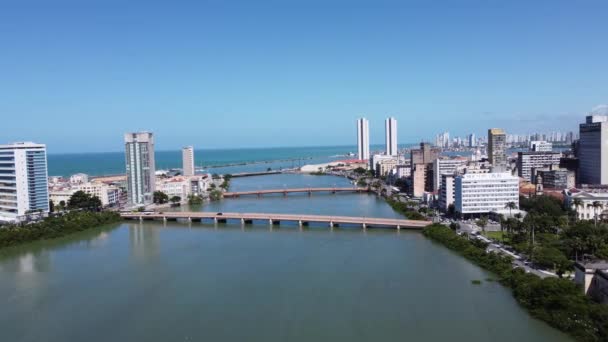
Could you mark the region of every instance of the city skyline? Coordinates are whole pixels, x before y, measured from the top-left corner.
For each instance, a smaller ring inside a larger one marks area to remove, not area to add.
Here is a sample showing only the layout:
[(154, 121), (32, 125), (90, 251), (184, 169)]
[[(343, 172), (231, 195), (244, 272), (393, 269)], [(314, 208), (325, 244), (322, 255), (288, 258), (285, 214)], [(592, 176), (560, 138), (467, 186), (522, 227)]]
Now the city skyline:
[[(178, 149), (187, 144), (211, 148), (341, 145), (350, 144), (352, 132), (344, 126), (362, 115), (375, 123), (392, 114), (401, 124), (398, 141), (415, 142), (434, 136), (439, 120), (459, 137), (474, 131), (479, 136), (488, 127), (503, 127), (508, 133), (543, 124), (547, 130), (576, 130), (579, 119), (599, 104), (606, 103), (606, 86), (594, 81), (608, 77), (605, 58), (607, 48), (602, 43), (608, 32), (602, 17), (608, 3), (579, 4), (557, 1), (549, 7), (521, 2), (502, 4), (450, 5), (377, 3), (337, 4), (314, 3), (283, 5), (262, 2), (252, 6), (219, 3), (193, 4), (184, 7), (123, 4), (120, 8), (110, 4), (54, 8), (50, 6), (2, 5), (0, 40), (4, 47), (0, 111), (19, 119), (5, 121), (0, 130), (4, 141), (44, 141), (52, 152), (96, 152), (121, 150), (115, 138), (125, 131), (155, 131), (167, 149)], [(381, 123), (370, 126), (371, 144), (380, 143), (383, 129)], [(585, 63), (574, 63), (584, 50)], [(577, 23), (566, 30), (562, 22)], [(444, 25), (427, 25), (439, 19)], [(518, 25), (512, 26), (512, 18), (517, 18)], [(94, 130), (86, 124), (95, 121)], [(312, 141), (310, 131), (317, 133)]]

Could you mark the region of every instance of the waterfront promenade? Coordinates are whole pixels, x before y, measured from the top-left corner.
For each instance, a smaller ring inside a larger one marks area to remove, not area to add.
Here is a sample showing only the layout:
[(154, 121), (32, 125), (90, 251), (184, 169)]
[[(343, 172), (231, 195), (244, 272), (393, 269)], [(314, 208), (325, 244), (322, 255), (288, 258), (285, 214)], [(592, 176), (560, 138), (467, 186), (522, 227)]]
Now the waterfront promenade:
[(331, 193), (344, 192), (351, 192), (362, 193), (371, 191), (367, 188), (353, 187), (313, 187), (308, 188), (296, 188), (274, 189), (257, 190), (234, 192), (227, 192), (222, 195), (227, 198), (233, 197), (237, 197), (249, 195), (256, 195), (259, 197), (266, 194), (281, 194), (286, 195), (289, 193), (307, 193), (310, 195), (317, 192), (327, 192)]
[(296, 222), (300, 226), (306, 226), (312, 223), (319, 223), (327, 225), (330, 227), (338, 226), (342, 224), (355, 225), (364, 228), (378, 227), (400, 229), (422, 229), (433, 222), (428, 221), (367, 217), (312, 215), (286, 214), (264, 213), (226, 213), (204, 212), (156, 212), (152, 213), (138, 212), (121, 213), (121, 217), (125, 219), (136, 220), (155, 220), (172, 221), (181, 220), (194, 221), (211, 220), (216, 223), (225, 223), (229, 220), (238, 221), (242, 224), (252, 224), (256, 221), (261, 221), (273, 225), (278, 225), (282, 222)]

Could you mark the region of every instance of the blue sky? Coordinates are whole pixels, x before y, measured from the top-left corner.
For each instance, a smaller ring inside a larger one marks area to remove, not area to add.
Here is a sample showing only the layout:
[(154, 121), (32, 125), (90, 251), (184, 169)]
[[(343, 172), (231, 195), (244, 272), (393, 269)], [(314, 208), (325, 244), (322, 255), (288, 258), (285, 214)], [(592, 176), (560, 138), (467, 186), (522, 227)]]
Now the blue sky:
[(0, 142), (31, 140), (48, 144), (50, 152), (119, 151), (122, 147), (122, 134), (127, 131), (148, 130), (156, 133), (158, 149), (171, 149), (190, 144), (200, 148), (329, 145), (355, 145), (355, 119), (361, 115), (369, 118), (372, 143), (383, 142), (383, 121), (388, 115), (398, 118), (400, 142), (415, 142), (448, 129), (452, 135), (480, 134), (490, 127), (502, 127), (513, 133), (559, 130), (575, 130), (591, 107), (608, 102), (608, 48), (607, 1), (287, 1), (60, 1), (0, 0)]

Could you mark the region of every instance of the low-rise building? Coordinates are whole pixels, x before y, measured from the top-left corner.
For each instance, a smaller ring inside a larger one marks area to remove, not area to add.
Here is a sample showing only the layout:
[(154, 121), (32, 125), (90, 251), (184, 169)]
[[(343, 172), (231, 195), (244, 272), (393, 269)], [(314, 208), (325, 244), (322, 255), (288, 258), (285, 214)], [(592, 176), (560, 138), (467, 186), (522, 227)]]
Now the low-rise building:
[(59, 204), (63, 201), (67, 205), (70, 199), (75, 192), (80, 191), (96, 196), (100, 199), (102, 206), (107, 207), (116, 206), (120, 204), (121, 194), (121, 189), (117, 187), (99, 182), (90, 182), (79, 184), (73, 184), (65, 182), (67, 183), (55, 184), (49, 187), (49, 198), (55, 205)]
[(89, 178), (87, 174), (82, 173), (78, 173), (71, 176), (70, 177), (69, 182), (74, 185), (87, 183), (89, 182)]
[(514, 202), (517, 208), (519, 205), (519, 179), (509, 172), (493, 173), (470, 173), (466, 173), (455, 177), (455, 197), (454, 202), (456, 211), (461, 215), (466, 216), (474, 216), (504, 209), (509, 202)]
[(600, 260), (601, 261), (583, 262), (575, 262), (575, 283), (579, 284), (586, 295), (598, 302), (604, 304), (608, 304), (608, 261)]
[(543, 141), (531, 141), (530, 144), (530, 149), (531, 151), (540, 152), (551, 152), (553, 148), (552, 144), (551, 142)]
[(574, 189), (568, 189), (564, 190), (564, 200), (566, 205), (575, 211), (578, 219), (584, 219), (589, 220), (594, 219), (597, 217), (606, 216), (605, 210), (608, 209), (608, 189), (604, 187), (602, 188)]

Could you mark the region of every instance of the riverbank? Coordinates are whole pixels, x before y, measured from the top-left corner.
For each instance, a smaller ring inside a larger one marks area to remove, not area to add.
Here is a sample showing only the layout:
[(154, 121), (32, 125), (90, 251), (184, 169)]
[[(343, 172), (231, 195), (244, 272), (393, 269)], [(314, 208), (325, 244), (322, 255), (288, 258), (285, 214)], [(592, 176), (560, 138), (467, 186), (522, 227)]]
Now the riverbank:
[(97, 227), (106, 224), (119, 222), (121, 219), (119, 214), (115, 212), (97, 212), (75, 211), (60, 216), (47, 218), (40, 222), (29, 224), (11, 224), (0, 228), (0, 248), (10, 247), (35, 241), (59, 238), (74, 233)]
[(456, 234), (454, 231), (443, 225), (434, 224), (424, 229), (423, 234), (427, 237), (458, 253), (474, 263), (496, 274), (502, 284), (512, 289), (512, 293), (515, 298), (531, 315), (568, 334), (581, 341), (608, 341), (608, 307), (597, 304), (589, 300), (573, 282), (565, 279), (555, 278), (549, 278), (541, 279), (518, 268), (513, 268), (511, 258), (492, 253), (486, 253), (486, 245), (478, 241), (473, 242)]

